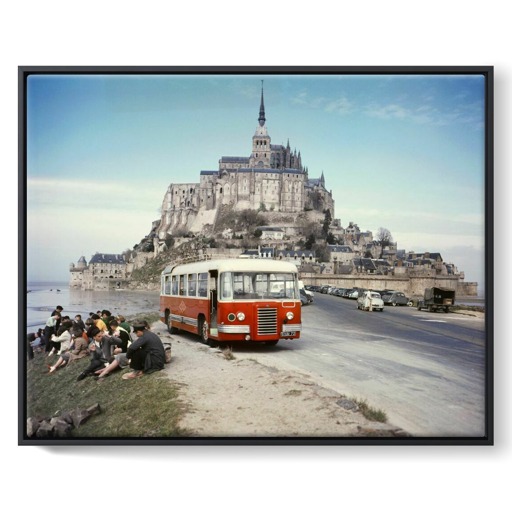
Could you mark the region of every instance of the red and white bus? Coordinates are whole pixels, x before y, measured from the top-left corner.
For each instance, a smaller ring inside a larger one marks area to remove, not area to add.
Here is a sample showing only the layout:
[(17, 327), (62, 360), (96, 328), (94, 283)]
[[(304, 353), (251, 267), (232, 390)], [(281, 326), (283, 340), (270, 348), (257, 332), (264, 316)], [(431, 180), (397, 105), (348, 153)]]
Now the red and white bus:
[(248, 259), (225, 259), (223, 260), (210, 260), (167, 267), (162, 273), (161, 278), (160, 310), (162, 319), (173, 334), (180, 330), (198, 334), (204, 343), (212, 343), (208, 340), (223, 342), (251, 340), (275, 345), (280, 339), (299, 339), (301, 328), (301, 304), (298, 285), (298, 271), (294, 264), (272, 260)]

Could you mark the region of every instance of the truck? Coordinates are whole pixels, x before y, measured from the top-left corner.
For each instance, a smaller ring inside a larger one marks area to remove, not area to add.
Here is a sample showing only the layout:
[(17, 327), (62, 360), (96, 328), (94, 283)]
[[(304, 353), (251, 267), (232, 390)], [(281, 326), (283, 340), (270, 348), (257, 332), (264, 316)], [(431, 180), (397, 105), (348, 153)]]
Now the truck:
[(450, 308), (454, 306), (455, 302), (455, 291), (451, 289), (438, 287), (433, 287), (429, 288), (425, 288), (424, 297), (418, 301), (417, 308), (419, 310), (426, 309), (431, 312), (435, 312), (439, 310), (442, 310), (447, 313), (449, 312)]

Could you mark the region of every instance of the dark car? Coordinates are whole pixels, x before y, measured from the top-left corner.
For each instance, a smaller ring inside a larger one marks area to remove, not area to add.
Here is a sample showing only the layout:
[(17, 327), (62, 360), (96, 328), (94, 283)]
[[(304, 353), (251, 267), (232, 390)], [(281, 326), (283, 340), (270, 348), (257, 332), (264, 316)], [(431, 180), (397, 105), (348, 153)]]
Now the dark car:
[(395, 292), (388, 293), (382, 296), (382, 301), (383, 299), (384, 304), (388, 304), (394, 306), (401, 305), (399, 306), (408, 305), (409, 300), (403, 292), (393, 291)]
[(304, 306), (310, 304), (313, 300), (313, 298), (308, 295), (303, 289), (300, 289), (300, 296), (301, 304)]

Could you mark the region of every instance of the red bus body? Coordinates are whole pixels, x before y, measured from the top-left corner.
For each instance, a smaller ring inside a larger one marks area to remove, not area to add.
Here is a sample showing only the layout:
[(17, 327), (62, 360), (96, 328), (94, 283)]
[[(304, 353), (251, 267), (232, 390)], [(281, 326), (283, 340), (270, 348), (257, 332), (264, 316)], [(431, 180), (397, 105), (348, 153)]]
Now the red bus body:
[(182, 330), (198, 334), (206, 344), (211, 340), (222, 342), (239, 341), (253, 341), (275, 344), (281, 339), (295, 339), (300, 337), (301, 325), (301, 304), (298, 286), (298, 273), (295, 265), (281, 261), (257, 259), (226, 259), (206, 261), (167, 267), (162, 273), (161, 281), (160, 311), (162, 320), (172, 333)]

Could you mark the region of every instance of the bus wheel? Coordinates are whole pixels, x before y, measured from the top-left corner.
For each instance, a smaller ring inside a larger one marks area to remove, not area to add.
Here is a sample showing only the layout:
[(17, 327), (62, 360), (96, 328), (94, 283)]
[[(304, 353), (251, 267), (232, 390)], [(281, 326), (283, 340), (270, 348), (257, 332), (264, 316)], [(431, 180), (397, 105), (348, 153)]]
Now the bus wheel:
[(167, 321), (168, 330), (170, 334), (177, 334), (179, 331), (179, 329), (173, 326), (172, 323), (171, 319), (171, 315), (169, 314)]
[(200, 336), (203, 343), (208, 344), (209, 338), (209, 326), (207, 322), (204, 317), (201, 317), (199, 321), (199, 336)]
[(172, 326), (171, 317), (171, 316), (170, 312), (166, 311), (165, 322), (167, 326), (168, 330), (170, 334), (176, 334), (180, 331), (177, 328)]

